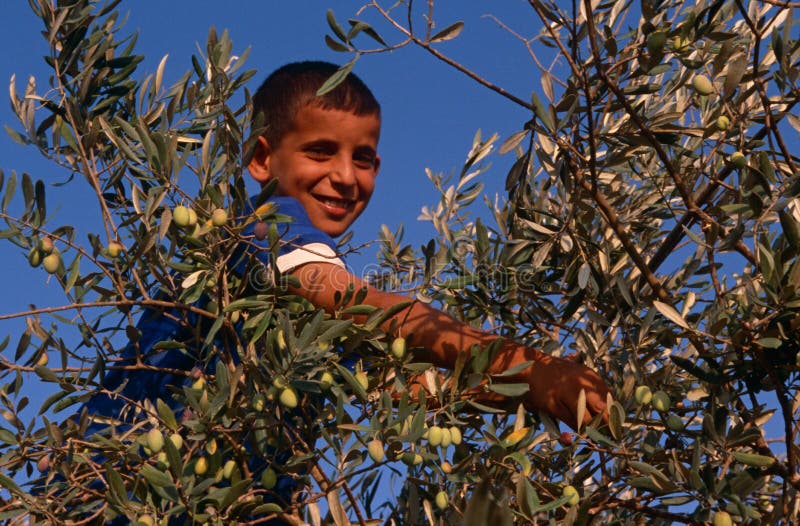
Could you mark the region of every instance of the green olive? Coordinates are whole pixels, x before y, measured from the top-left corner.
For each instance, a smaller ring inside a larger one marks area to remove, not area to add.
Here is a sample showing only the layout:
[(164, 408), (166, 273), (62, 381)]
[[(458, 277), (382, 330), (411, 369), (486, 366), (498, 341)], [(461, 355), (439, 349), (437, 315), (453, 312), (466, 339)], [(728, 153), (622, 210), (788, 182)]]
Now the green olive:
[(714, 91), (712, 82), (706, 76), (702, 75), (695, 75), (692, 80), (692, 85), (694, 89), (698, 94), (703, 95), (710, 95)]

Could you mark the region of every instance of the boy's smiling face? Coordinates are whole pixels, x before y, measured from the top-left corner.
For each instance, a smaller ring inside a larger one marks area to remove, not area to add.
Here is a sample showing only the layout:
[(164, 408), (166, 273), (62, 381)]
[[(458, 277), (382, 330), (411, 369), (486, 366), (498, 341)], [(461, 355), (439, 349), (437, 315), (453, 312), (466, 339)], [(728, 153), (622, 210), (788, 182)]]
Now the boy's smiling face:
[(306, 211), (313, 225), (333, 237), (339, 236), (350, 226), (366, 207), (374, 189), (375, 180), (380, 164), (377, 148), (380, 130), (380, 118), (375, 115), (359, 115), (346, 111), (322, 108), (314, 105), (306, 105), (297, 112), (291, 128), (273, 148), (262, 135), (259, 139), (259, 146), (248, 168), (252, 176), (262, 184), (271, 179), (277, 179), (276, 195), (293, 197), (299, 201)]

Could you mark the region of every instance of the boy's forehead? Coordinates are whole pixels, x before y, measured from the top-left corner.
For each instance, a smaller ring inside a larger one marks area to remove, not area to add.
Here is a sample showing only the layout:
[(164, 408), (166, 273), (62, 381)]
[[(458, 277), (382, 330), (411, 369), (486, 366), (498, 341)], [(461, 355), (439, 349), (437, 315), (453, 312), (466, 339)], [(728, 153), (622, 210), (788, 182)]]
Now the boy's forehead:
[(377, 122), (379, 133), (381, 125), (381, 119), (379, 113), (372, 113), (360, 114), (354, 111), (324, 105), (314, 101), (310, 101), (297, 109), (293, 116), (289, 130), (296, 131), (312, 131), (304, 128), (315, 126), (315, 117), (318, 118), (337, 120), (343, 117), (350, 116), (369, 118), (373, 118), (373, 123)]
[(330, 116), (334, 116), (350, 115), (360, 117), (375, 117), (379, 124), (381, 121), (379, 113), (374, 112), (366, 113), (359, 113), (347, 108), (338, 108), (334, 106), (326, 105), (322, 102), (317, 100), (311, 100), (299, 106), (292, 119), (292, 124), (297, 123), (298, 117), (302, 114), (307, 114), (307, 110), (317, 111)]

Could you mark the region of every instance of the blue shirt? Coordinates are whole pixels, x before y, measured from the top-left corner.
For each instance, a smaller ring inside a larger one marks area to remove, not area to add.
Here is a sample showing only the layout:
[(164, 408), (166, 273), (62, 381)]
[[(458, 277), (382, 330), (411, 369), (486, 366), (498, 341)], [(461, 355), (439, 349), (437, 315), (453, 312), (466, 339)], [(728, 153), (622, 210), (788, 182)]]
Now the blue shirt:
[[(146, 309), (136, 327), (141, 334), (138, 345), (131, 343), (126, 346), (117, 365), (134, 365), (138, 354), (144, 364), (159, 369), (110, 369), (101, 383), (106, 390), (119, 392), (119, 397), (97, 392), (85, 405), (92, 422), (86, 435), (94, 434), (112, 423), (133, 422), (135, 417), (127, 400), (140, 401), (149, 400), (154, 404), (157, 399), (161, 399), (175, 409), (178, 405), (171, 396), (170, 387), (178, 387), (187, 382), (186, 373), (198, 364), (199, 334), (204, 334), (197, 315), (192, 313), (184, 314), (178, 309), (166, 309), (162, 311)], [(345, 266), (336, 253), (336, 244), (331, 237), (314, 227), (301, 204), (292, 197), (273, 197), (254, 211), (259, 212), (272, 204), (276, 205), (278, 213), (292, 217), (294, 221), (276, 224), (280, 238), (280, 244), (274, 264), (281, 273), (287, 273), (301, 265), (311, 262), (324, 262)], [(233, 260), (233, 271), (242, 274), (250, 268), (253, 261), (251, 254), (255, 255), (258, 263), (269, 265), (273, 263), (270, 258), (271, 248), (269, 239), (258, 240), (253, 237), (254, 221), (244, 229), (241, 235), (250, 241)], [(182, 348), (155, 349), (156, 343), (173, 341), (183, 344)]]

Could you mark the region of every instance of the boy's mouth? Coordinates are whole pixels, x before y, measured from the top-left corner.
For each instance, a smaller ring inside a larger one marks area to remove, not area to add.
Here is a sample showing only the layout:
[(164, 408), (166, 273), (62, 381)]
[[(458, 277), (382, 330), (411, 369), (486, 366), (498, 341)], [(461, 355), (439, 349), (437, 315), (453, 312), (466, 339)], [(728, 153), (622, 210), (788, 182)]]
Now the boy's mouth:
[(315, 195), (315, 197), (319, 202), (328, 207), (337, 210), (346, 210), (350, 208), (353, 202), (352, 200), (334, 198)]

